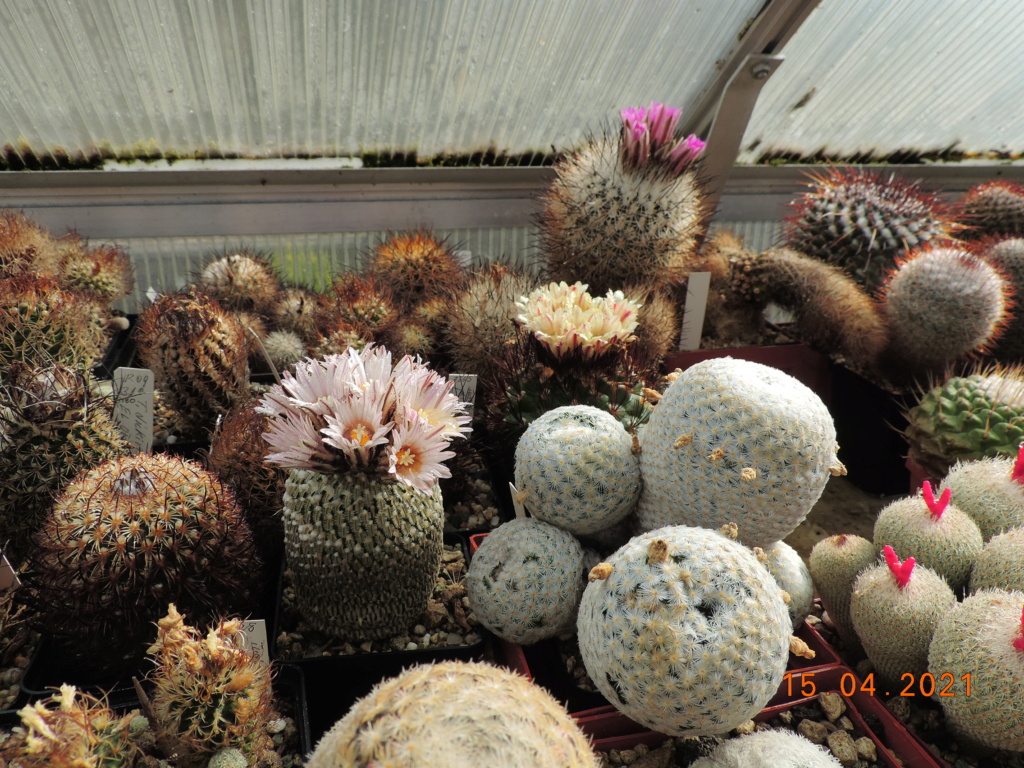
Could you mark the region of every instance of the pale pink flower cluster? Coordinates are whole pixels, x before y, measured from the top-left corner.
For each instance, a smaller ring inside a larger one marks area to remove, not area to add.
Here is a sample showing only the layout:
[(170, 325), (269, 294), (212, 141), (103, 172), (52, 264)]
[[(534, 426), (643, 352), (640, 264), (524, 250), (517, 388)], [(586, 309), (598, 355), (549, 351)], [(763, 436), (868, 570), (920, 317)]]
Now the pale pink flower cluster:
[(536, 339), (556, 357), (561, 358), (575, 354), (587, 361), (603, 355), (615, 346), (630, 341), (637, 326), (640, 304), (624, 297), (622, 291), (608, 291), (605, 297), (592, 297), (587, 291), (588, 285), (578, 282), (572, 285), (562, 282), (539, 288), (517, 300), (518, 320)]
[(653, 101), (648, 108), (638, 107), (624, 109), (620, 112), (623, 125), (621, 156), (623, 167), (628, 170), (639, 171), (650, 163), (661, 166), (674, 176), (681, 175), (693, 165), (705, 149), (706, 143), (693, 134), (677, 141), (674, 135), (682, 111)]
[(360, 471), (387, 476), (421, 491), (429, 493), (438, 479), (451, 477), (443, 462), (455, 455), (446, 449), (453, 438), (465, 436), (471, 430), (464, 406), (452, 392), (452, 383), (409, 355), (392, 365), (391, 353), (383, 347), (370, 345), (360, 351), (350, 348), (345, 353), (303, 360), (263, 397), (257, 410), (271, 417), (269, 431), (263, 435), (273, 451), (265, 460), (285, 468), (306, 469), (326, 473)]

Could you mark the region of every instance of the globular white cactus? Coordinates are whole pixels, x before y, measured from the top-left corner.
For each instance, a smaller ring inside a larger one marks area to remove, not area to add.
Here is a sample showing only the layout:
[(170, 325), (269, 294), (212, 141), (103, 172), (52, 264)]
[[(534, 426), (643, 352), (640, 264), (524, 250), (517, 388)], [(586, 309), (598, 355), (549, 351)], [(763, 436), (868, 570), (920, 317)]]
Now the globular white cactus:
[(791, 625), (783, 593), (752, 551), (715, 530), (671, 525), (636, 537), (591, 571), (581, 603), (577, 626), (580, 651), (589, 675), (608, 700), (630, 718), (659, 732), (681, 736), (725, 733), (758, 713), (779, 689), (789, 656)]
[(978, 526), (986, 542), (998, 533), (1024, 525), (1024, 452), (1019, 449), (1016, 458), (1008, 456), (995, 456), (959, 462), (950, 470), (941, 484), (942, 490), (950, 489), (956, 499), (956, 506), (970, 516)]
[(570, 632), (584, 584), (584, 550), (578, 541), (568, 532), (537, 519), (521, 518), (503, 524), (488, 535), (472, 558), (465, 581), (469, 603), (480, 622), (499, 637), (519, 644), (531, 644), (562, 633)]
[(838, 534), (820, 540), (812, 549), (809, 560), (809, 568), (815, 587), (832, 624), (847, 647), (854, 654), (859, 654), (862, 648), (850, 618), (850, 601), (854, 582), (858, 575), (877, 561), (875, 545), (870, 541), (854, 534)]
[(763, 562), (780, 587), (790, 596), (788, 608), (794, 629), (799, 628), (810, 613), (813, 606), (814, 594), (814, 584), (807, 565), (797, 551), (783, 541), (778, 541), (763, 550), (765, 554)]
[(620, 421), (606, 411), (585, 404), (555, 408), (531, 422), (517, 444), (515, 455), (515, 482), (524, 504), (535, 517), (578, 535), (592, 534), (618, 523), (632, 511), (640, 494), (640, 475), (639, 458), (633, 451), (633, 440)]
[(738, 525), (740, 541), (747, 545), (764, 547), (781, 539), (797, 527), (820, 496), (830, 474), (846, 474), (837, 457), (836, 434), (832, 419), (821, 398), (797, 379), (775, 368), (726, 356), (691, 366), (669, 385), (639, 437), (643, 488), (636, 515), (642, 531), (669, 525), (688, 525), (715, 528), (732, 521)]
[(996, 589), (1024, 591), (1024, 528), (1014, 528), (992, 537), (986, 544), (975, 562), (971, 572), (969, 587), (969, 592), (976, 592), (985, 589)]
[(701, 758), (692, 764), (691, 768), (776, 768), (782, 764), (790, 768), (839, 768), (842, 764), (826, 750), (797, 733), (791, 731), (771, 729), (752, 733), (725, 741), (709, 755)]

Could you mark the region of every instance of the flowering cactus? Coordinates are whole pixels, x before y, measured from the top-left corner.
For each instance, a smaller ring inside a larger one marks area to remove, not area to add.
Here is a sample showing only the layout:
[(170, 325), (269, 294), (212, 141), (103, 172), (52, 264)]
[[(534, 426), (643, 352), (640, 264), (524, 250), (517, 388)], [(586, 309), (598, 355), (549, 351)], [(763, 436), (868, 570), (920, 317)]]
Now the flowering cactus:
[(639, 172), (650, 166), (660, 167), (669, 176), (680, 176), (692, 167), (704, 150), (706, 143), (693, 134), (677, 141), (674, 135), (682, 111), (653, 101), (648, 108), (638, 107), (623, 109), (620, 114), (623, 126), (620, 154), (621, 162), (624, 168), (630, 171)]

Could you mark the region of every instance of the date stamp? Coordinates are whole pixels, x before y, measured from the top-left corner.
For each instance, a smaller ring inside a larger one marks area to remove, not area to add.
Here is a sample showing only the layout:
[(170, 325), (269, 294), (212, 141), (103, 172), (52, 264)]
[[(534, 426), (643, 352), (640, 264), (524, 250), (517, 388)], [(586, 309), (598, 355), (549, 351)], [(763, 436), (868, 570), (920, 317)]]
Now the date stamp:
[[(841, 675), (839, 683), (839, 691), (845, 696), (852, 696), (859, 691), (871, 695), (929, 698), (933, 696), (950, 697), (958, 695), (971, 696), (971, 673), (966, 673), (958, 678), (949, 672), (936, 676), (929, 672), (918, 675), (911, 673), (903, 673), (900, 682), (903, 686), (901, 690), (877, 690), (874, 673), (869, 673), (862, 681), (853, 673), (848, 672)], [(814, 672), (795, 672), (787, 671), (784, 676), (787, 695), (792, 697), (795, 693), (808, 697), (816, 695), (819, 691)], [(954, 689), (958, 679), (965, 683), (964, 690), (959, 692)]]

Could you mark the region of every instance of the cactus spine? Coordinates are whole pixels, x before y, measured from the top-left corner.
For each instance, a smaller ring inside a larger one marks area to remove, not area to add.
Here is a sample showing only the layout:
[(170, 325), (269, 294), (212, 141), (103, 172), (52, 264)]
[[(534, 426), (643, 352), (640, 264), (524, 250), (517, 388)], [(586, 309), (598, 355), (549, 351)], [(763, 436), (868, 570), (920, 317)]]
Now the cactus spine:
[(964, 235), (971, 238), (983, 238), (987, 236), (1024, 235), (1024, 185), (1005, 180), (993, 180), (976, 185), (967, 191), (960, 202), (962, 217), (967, 225)]

